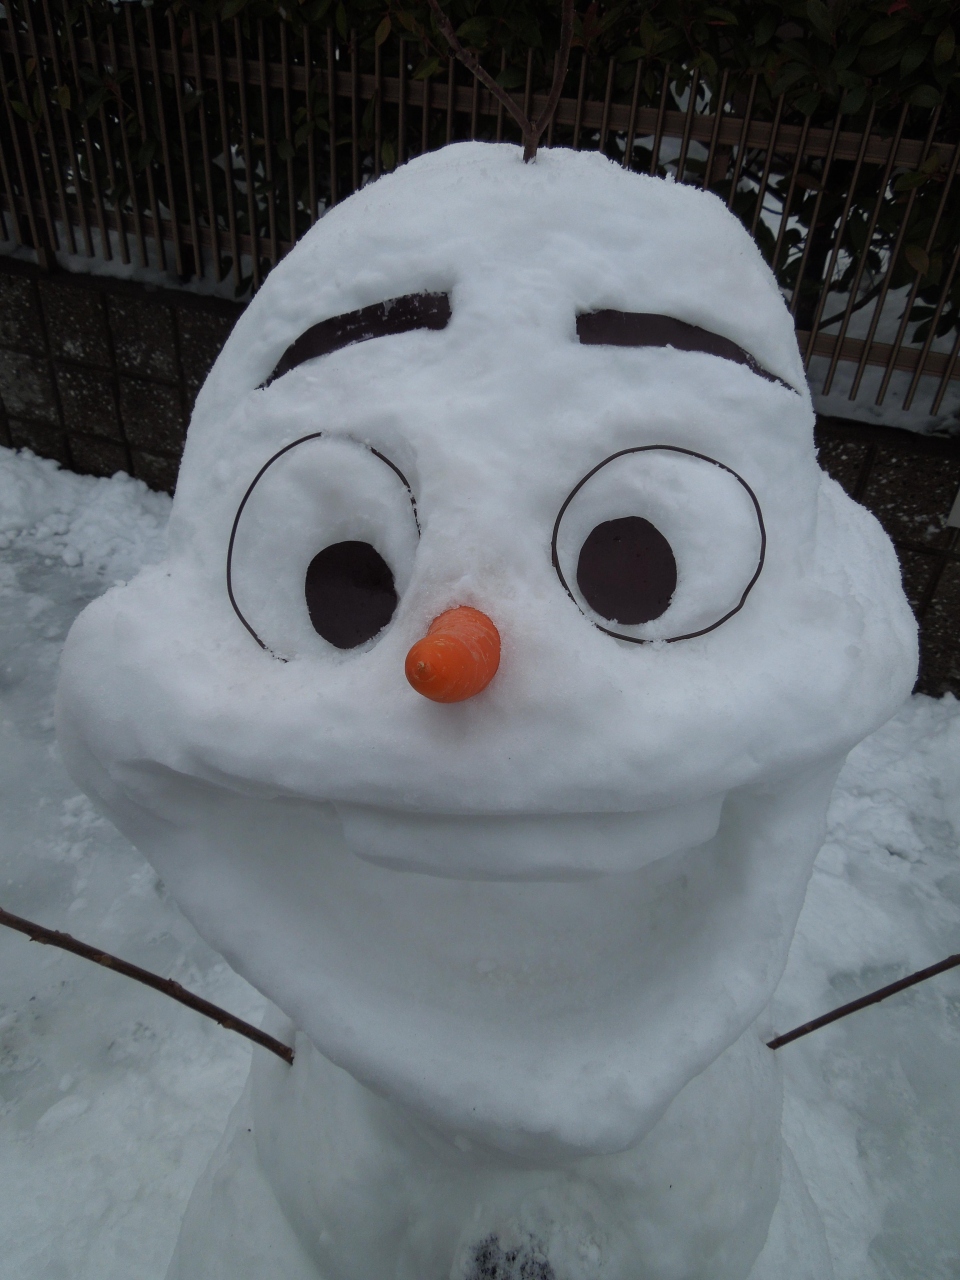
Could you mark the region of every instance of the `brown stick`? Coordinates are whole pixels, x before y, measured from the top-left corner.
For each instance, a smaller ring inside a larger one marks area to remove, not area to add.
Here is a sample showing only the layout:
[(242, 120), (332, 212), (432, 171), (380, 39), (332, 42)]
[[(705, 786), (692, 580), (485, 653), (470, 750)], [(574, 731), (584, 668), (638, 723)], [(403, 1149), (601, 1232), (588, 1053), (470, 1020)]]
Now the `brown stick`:
[(210, 1002), (189, 992), (176, 982), (162, 977), (84, 943), (65, 933), (51, 930), (0, 909), (0, 924), (25, 934), (34, 941), (59, 947), (145, 984), (213, 1020), (225, 1028), (236, 1032), (276, 1054), (289, 1064), (293, 1063), (294, 1053), (293, 1049), (250, 1024), (233, 1016)]
[(948, 957), (940, 962), (840, 1007), (829, 1013), (802, 1025), (768, 1042), (766, 1047), (775, 1050), (822, 1027), (870, 1005), (877, 1003), (896, 993), (954, 967), (960, 966), (960, 953)]
[(520, 127), (524, 145), (524, 161), (529, 162), (535, 157), (539, 141), (551, 118), (559, 100), (567, 70), (572, 41), (574, 5), (573, 0), (562, 0), (561, 41), (555, 66), (553, 83), (544, 108), (537, 120), (533, 122), (514, 100), (481, 65), (477, 57), (462, 46), (449, 19), (440, 7), (439, 0), (428, 0), (439, 28), (454, 54), (485, 86), (510, 113)]

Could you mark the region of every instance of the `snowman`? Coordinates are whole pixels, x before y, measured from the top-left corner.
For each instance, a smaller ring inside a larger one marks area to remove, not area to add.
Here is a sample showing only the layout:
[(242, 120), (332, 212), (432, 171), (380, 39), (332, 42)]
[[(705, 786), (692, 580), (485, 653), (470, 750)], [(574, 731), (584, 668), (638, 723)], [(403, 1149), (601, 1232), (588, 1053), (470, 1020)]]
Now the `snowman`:
[(296, 1047), (293, 1067), (257, 1049), (248, 1085), (187, 1211), (169, 1280), (823, 1280), (832, 1273), (817, 1212), (781, 1136), (781, 1081), (762, 1016), (783, 968), (844, 755), (895, 711), (915, 679), (916, 633), (887, 536), (816, 464), (811, 403), (790, 317), (772, 276), (742, 226), (712, 194), (627, 172), (598, 154), (543, 150), (531, 165), (511, 145), (459, 144), (417, 159), (333, 208), (274, 271), (237, 324), (196, 402), (171, 519), (168, 559), (88, 606), (68, 638), (58, 701), (59, 735), (70, 772), (148, 857), (198, 931), (271, 1001), (267, 1029)]

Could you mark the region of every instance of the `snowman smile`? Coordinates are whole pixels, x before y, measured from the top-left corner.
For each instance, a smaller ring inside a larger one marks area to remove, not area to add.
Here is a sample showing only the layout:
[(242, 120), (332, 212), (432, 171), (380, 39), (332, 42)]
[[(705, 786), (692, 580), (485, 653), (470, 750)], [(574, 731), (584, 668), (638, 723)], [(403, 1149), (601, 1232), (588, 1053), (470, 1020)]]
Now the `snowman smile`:
[(501, 880), (571, 880), (637, 870), (666, 856), (702, 845), (717, 835), (724, 798), (723, 793), (678, 806), (643, 812), (610, 813), (494, 814), (452, 814), (416, 812), (339, 802), (333, 806), (341, 822), (346, 845), (360, 858), (393, 869), (458, 879)]

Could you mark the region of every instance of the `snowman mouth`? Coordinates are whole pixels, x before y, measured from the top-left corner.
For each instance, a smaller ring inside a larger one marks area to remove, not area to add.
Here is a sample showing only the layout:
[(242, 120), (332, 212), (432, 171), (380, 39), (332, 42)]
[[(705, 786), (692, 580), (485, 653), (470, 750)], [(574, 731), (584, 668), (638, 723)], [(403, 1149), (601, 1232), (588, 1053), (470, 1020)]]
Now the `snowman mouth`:
[(341, 822), (345, 843), (356, 856), (384, 867), (448, 878), (484, 880), (578, 880), (607, 874), (632, 872), (674, 853), (703, 845), (717, 834), (724, 797), (723, 793), (665, 809), (628, 813), (462, 814), (418, 813), (335, 801), (333, 806)]

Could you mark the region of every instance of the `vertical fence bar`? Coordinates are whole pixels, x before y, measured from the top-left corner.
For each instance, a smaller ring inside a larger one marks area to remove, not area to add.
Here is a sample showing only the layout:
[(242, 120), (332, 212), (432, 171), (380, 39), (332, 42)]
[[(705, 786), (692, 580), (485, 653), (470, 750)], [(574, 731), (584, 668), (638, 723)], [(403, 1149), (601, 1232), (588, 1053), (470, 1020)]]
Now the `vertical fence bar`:
[(180, 136), (183, 174), (186, 192), (187, 212), (194, 258), (193, 273), (198, 279), (204, 276), (203, 262), (195, 200), (192, 162), (183, 99), (182, 73), (178, 43), (178, 35), (173, 10), (169, 9), (167, 15), (173, 73), (174, 94), (176, 103)]
[[(5, 69), (0, 66), (0, 83), (8, 124), (11, 134), (14, 152), (26, 213), (29, 232), (34, 248), (39, 254), (43, 253), (44, 247), (38, 229), (30, 186), (27, 178), (20, 139), (16, 124), (16, 116), (12, 109)], [(18, 217), (15, 205), (14, 207), (14, 218)], [(8, 13), (8, 25), (11, 20)]]
[[(287, 174), (288, 216), (288, 238), (291, 245), (295, 244), (297, 239), (296, 218), (297, 205), (294, 172), (294, 136), (292, 128), (291, 91), (291, 67), (289, 57), (287, 22), (283, 21), (280, 32), (281, 36), (281, 58), (284, 136), (287, 148), (286, 168)], [(331, 136), (331, 183), (335, 177), (334, 148), (333, 141)], [(333, 126), (333, 88), (331, 83), (330, 92), (330, 111), (331, 129)], [(328, 32), (328, 53), (329, 49), (329, 30)]]
[(223, 61), (219, 18), (214, 18), (211, 24), (213, 42), (219, 113), (223, 151), (228, 230), (231, 242), (233, 259), (233, 273), (235, 286), (238, 291), (242, 280), (241, 254), (234, 199), (234, 171), (227, 110), (224, 65)]
[(609, 128), (610, 110), (616, 62), (614, 58), (610, 57), (609, 61), (601, 119), (601, 123), (597, 149), (605, 153), (606, 144)]
[[(127, 182), (130, 192), (131, 209), (141, 267), (146, 267), (148, 263), (146, 248), (140, 212), (133, 165), (131, 160), (129, 142), (125, 125), (125, 111), (119, 82), (116, 95), (122, 149)], [(114, 68), (119, 66), (113, 23), (107, 29), (109, 54)], [(123, 216), (118, 206), (118, 217)]]
[(166, 119), (166, 113), (161, 80), (152, 5), (143, 7), (146, 18), (151, 69), (154, 85), (154, 93), (161, 144), (161, 150), (167, 194), (167, 205), (170, 218), (176, 273), (181, 278), (185, 275), (181, 242), (173, 168), (172, 168)]
[(471, 102), (470, 140), (476, 140), (478, 122), (479, 108), (480, 80), (474, 74)]
[(664, 67), (663, 76), (658, 114), (654, 137), (652, 144), (650, 174), (656, 175), (659, 164), (659, 156), (662, 143), (666, 106), (670, 85), (670, 64), (666, 63)]
[[(554, 132), (557, 113), (559, 106), (559, 98), (549, 119), (547, 130), (547, 147), (553, 147)], [(559, 72), (559, 50), (555, 54), (553, 64), (553, 81)]]
[(424, 154), (429, 148), (429, 133), (431, 98), (431, 78), (427, 75), (421, 82), (422, 90), (421, 137), (421, 144), (420, 153)]
[(523, 112), (527, 119), (531, 119), (532, 84), (533, 62), (533, 50), (531, 46), (527, 52), (527, 57), (525, 73), (524, 102)]
[[(504, 109), (502, 103), (498, 101), (497, 105), (496, 126), (496, 140), (499, 144), (502, 140)], [(507, 58), (505, 49), (501, 51), (500, 70), (501, 76), (506, 67)]]
[(750, 126), (758, 79), (758, 73), (754, 72), (752, 76), (745, 113), (743, 119), (731, 183), (730, 191), (727, 202), (728, 208), (732, 210), (743, 165), (747, 139)]
[(710, 144), (701, 185), (702, 189), (707, 190), (711, 186), (712, 173), (724, 108), (726, 102), (729, 77), (729, 70), (724, 70), (716, 106)]
[(931, 406), (931, 415), (936, 415), (939, 411), (948, 386), (954, 374), (960, 354), (960, 329), (957, 336), (943, 372), (938, 388)]
[[(897, 334), (891, 349), (876, 401), (878, 405), (882, 404), (887, 392), (904, 340), (907, 325), (918, 294), (923, 273), (917, 269), (907, 301), (904, 307)], [(924, 252), (929, 256), (942, 219), (948, 196), (954, 180), (960, 160), (960, 145), (954, 148), (954, 156), (947, 179), (944, 184), (936, 212), (924, 246)]]
[(833, 245), (812, 321), (810, 334), (803, 362), (808, 366), (813, 353), (817, 334), (842, 246), (843, 237), (848, 223), (849, 215), (869, 141), (875, 113), (875, 103), (870, 109), (866, 126), (861, 136), (861, 141), (847, 193), (841, 213)]
[(238, 17), (234, 17), (234, 34), (237, 60), (242, 142), (247, 193), (248, 230), (250, 235), (252, 266), (252, 286), (255, 293), (261, 285), (259, 233), (259, 211), (255, 188), (255, 171), (252, 158), (250, 125), (247, 96), (247, 81), (246, 56), (241, 25)]
[(572, 146), (576, 150), (579, 146), (582, 123), (588, 64), (588, 55), (585, 47), (581, 59), (580, 76), (576, 104)]
[(69, 93), (64, 81), (55, 30), (48, 0), (42, 0), (44, 18), (50, 49), (57, 99), (60, 106), (61, 120), (73, 177), (78, 214), (85, 251), (88, 257), (93, 257), (93, 251), (86, 205), (84, 198), (80, 159), (75, 142), (68, 108), (62, 100), (64, 90)]
[[(40, 111), (46, 137), (47, 147), (68, 250), (71, 254), (76, 255), (76, 245), (71, 218), (67, 203), (62, 174), (59, 153), (50, 113), (47, 88), (43, 79), (43, 69), (30, 4), (28, 0), (23, 6), (29, 42), (28, 47), (33, 61), (40, 102)], [(54, 243), (59, 244), (59, 237)]]
[[(129, 246), (122, 214), (116, 195), (116, 166), (110, 136), (110, 131), (105, 108), (101, 102), (98, 113), (101, 130), (103, 151), (109, 180), (109, 193), (114, 205), (114, 214), (121, 261), (125, 265), (130, 262)], [(87, 37), (91, 53), (91, 67), (97, 78), (102, 79), (98, 51), (91, 20), (89, 4), (85, 9)], [(118, 102), (118, 113), (121, 130), (124, 126), (122, 104)], [(119, 93), (116, 89), (114, 97)]]
[[(35, 189), (39, 190), (41, 207), (45, 225), (46, 243), (37, 243), (36, 247), (39, 255), (49, 251), (56, 251), (59, 247), (54, 218), (50, 207), (48, 194), (35, 134), (33, 128), (28, 125), (27, 131), (32, 155), (36, 180)], [(10, 32), (15, 69), (22, 102), (25, 108), (29, 112), (29, 95), (20, 54), (19, 35), (14, 21), (10, 14), (8, 5), (8, 28)], [(32, 203), (29, 193), (31, 188), (25, 184), (24, 189), (25, 196)]]
[(337, 97), (336, 66), (332, 28), (328, 27), (326, 33), (327, 73), (328, 83), (328, 112), (329, 132), (331, 205), (336, 204), (339, 198), (337, 155), (337, 130), (336, 101)]
[[(147, 121), (140, 68), (140, 58), (132, 16), (132, 5), (128, 3), (124, 5), (129, 50), (133, 66), (133, 75), (138, 116), (141, 130), (141, 136), (145, 144), (148, 138)], [(153, 174), (153, 158), (147, 160), (145, 171), (150, 212), (157, 254), (161, 270), (166, 270), (167, 266), (164, 238)]]
[(789, 220), (792, 203), (796, 188), (799, 173), (805, 151), (810, 125), (810, 117), (805, 115), (797, 150), (794, 159), (787, 191), (783, 206), (783, 210), (770, 269), (776, 274), (782, 243)]
[(867, 262), (868, 254), (878, 220), (882, 209), (895, 159), (909, 110), (909, 104), (905, 103), (902, 108), (895, 133), (890, 145), (887, 159), (879, 183), (878, 193), (869, 217), (862, 250), (860, 254), (834, 350), (823, 386), (822, 395), (829, 394), (839, 361), (843, 343), (846, 337)]
[(261, 94), (261, 109), (264, 144), (264, 164), (271, 266), (276, 266), (279, 257), (278, 250), (277, 217), (274, 166), (273, 162), (274, 154), (271, 119), (269, 104), (269, 85), (266, 55), (264, 25), (262, 17), (258, 22), (258, 54)]
[(375, 42), (374, 57), (374, 137), (373, 178), (378, 179), (381, 173), (382, 129), (382, 67), (381, 44)]
[(685, 115), (681, 146), (677, 161), (676, 182), (682, 182), (687, 160), (693, 119), (695, 114), (699, 82), (700, 70), (698, 66), (694, 70), (690, 86), (688, 103)]
[(921, 377), (924, 372), (927, 357), (936, 335), (936, 330), (949, 297), (960, 262), (960, 244), (958, 244), (952, 260), (951, 266), (941, 290), (933, 315), (930, 319), (928, 332), (923, 344), (903, 405), (905, 411), (911, 407)]
[(624, 168), (631, 169), (634, 144), (636, 137), (636, 127), (640, 86), (642, 74), (643, 60), (638, 57), (636, 66), (628, 125), (625, 141), (624, 153), (622, 164)]
[(210, 231), (215, 280), (219, 284), (223, 278), (219, 229), (216, 207), (212, 165), (210, 151), (205, 96), (202, 46), (196, 14), (190, 12), (190, 30), (193, 55), (196, 90), (200, 97), (198, 108), (201, 147), (208, 220)]
[[(84, 112), (81, 129), (84, 141), (84, 148), (98, 229), (100, 233), (101, 251), (106, 261), (112, 261), (112, 250), (106, 220), (89, 119)], [(65, 20), (68, 48), (79, 110), (83, 100), (82, 84), (73, 25)]]
[(405, 42), (401, 37), (399, 41), (398, 94), (399, 99), (398, 110), (398, 138), (397, 161), (398, 165), (403, 164), (406, 156), (406, 118), (407, 96), (407, 59)]
[(448, 146), (452, 142), (454, 134), (455, 99), (455, 59), (451, 56), (448, 61), (447, 102), (446, 129), (445, 141)]
[(351, 96), (351, 148), (352, 170), (352, 190), (357, 191), (360, 187), (359, 117), (359, 87), (358, 46), (357, 33), (353, 30), (350, 37), (350, 74)]
[(777, 100), (776, 108), (771, 128), (770, 140), (766, 154), (753, 217), (750, 229), (751, 236), (755, 236), (761, 215), (768, 182), (776, 147), (784, 103), (785, 95), (781, 94)]
[(798, 308), (805, 272), (817, 225), (817, 219), (826, 189), (838, 139), (842, 118), (838, 113), (832, 130), (811, 217), (808, 233), (805, 240), (789, 309), (792, 316), (795, 316)]
[(312, 50), (309, 24), (304, 23), (303, 34), (304, 83), (307, 134), (308, 190), (308, 210), (309, 222), (311, 226), (316, 222), (318, 205), (316, 163), (314, 95)]
[[(916, 195), (917, 188), (913, 188), (909, 194), (906, 208), (901, 218), (897, 234), (887, 267), (882, 279), (880, 291), (871, 316), (871, 321), (849, 395), (849, 399), (855, 399), (866, 368), (867, 359), (873, 342), (890, 286), (894, 270), (906, 232)], [(921, 167), (925, 162), (931, 147), (942, 108), (938, 106), (932, 114), (920, 162)]]
[[(4, 240), (13, 240), (19, 248), (23, 243), (20, 227), (16, 193), (11, 176), (6, 147), (0, 130), (0, 172), (3, 182), (6, 207), (0, 205), (1, 222)], [(7, 220), (8, 212), (13, 228), (13, 236), (7, 235)], [(0, 77), (4, 77), (3, 65), (0, 65)]]

